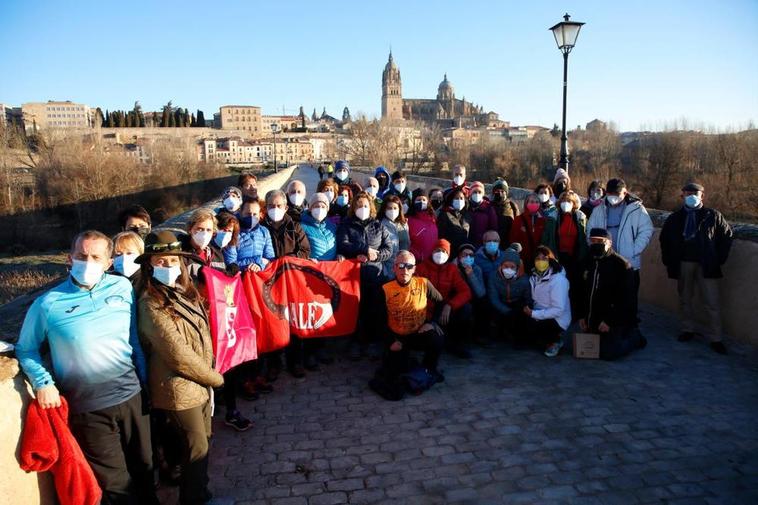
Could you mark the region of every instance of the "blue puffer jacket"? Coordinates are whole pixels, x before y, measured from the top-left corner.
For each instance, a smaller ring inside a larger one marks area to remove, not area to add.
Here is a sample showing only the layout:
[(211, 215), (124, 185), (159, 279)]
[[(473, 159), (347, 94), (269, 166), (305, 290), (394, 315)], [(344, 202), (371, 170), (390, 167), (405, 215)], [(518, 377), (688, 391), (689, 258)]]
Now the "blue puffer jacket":
[(488, 284), (493, 273), (497, 271), (499, 266), (505, 259), (504, 251), (498, 249), (497, 255), (494, 259), (487, 255), (484, 250), (484, 245), (476, 251), (474, 258), (475, 264), (480, 267), (486, 284)]
[(260, 225), (256, 225), (255, 227), (249, 230), (241, 230), (238, 238), (238, 242), (236, 246), (228, 246), (223, 249), (223, 254), (226, 265), (237, 264), (241, 270), (245, 270), (249, 266), (254, 263), (263, 269), (267, 263), (263, 261), (264, 259), (270, 261), (274, 259), (275, 255), (269, 230)]
[(335, 260), (337, 255), (336, 240), (336, 233), (337, 227), (331, 220), (325, 219), (319, 223), (313, 217), (310, 212), (303, 212), (301, 220), (301, 226), (307, 237), (310, 244), (310, 258), (320, 260), (328, 261)]
[(383, 283), (385, 279), (383, 275), (383, 262), (387, 261), (391, 255), (392, 250), (390, 237), (387, 229), (379, 220), (371, 218), (362, 222), (354, 217), (347, 217), (342, 221), (337, 230), (337, 252), (348, 259), (354, 259), (361, 255), (367, 255), (368, 249), (372, 248), (378, 251), (378, 258), (374, 261), (368, 261), (361, 265), (361, 282), (370, 284)]
[(383, 269), (386, 279), (393, 279), (395, 275), (393, 270), (395, 258), (400, 250), (407, 250), (410, 246), (409, 231), (407, 222), (402, 225), (391, 221), (386, 217), (380, 221), (385, 226), (389, 233), (391, 246), (391, 255), (384, 263)]

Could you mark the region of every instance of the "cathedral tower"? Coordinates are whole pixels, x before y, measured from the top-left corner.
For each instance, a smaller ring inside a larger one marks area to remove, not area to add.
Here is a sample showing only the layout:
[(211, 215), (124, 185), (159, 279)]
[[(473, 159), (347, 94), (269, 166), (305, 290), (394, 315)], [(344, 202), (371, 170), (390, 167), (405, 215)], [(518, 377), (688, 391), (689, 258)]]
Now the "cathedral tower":
[(392, 54), (390, 50), (389, 58), (382, 75), (382, 119), (397, 120), (402, 120), (403, 116), (402, 107), (403, 109), (402, 90), (400, 72), (393, 59)]

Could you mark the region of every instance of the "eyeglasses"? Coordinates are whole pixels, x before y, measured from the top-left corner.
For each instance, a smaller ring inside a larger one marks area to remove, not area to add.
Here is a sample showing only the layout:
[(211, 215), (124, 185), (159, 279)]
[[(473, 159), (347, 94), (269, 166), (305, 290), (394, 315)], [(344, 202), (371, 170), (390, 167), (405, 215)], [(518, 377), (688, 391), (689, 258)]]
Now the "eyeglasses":
[(413, 263), (401, 263), (403, 262), (395, 264), (397, 267), (402, 270), (410, 270), (414, 269), (416, 265)]
[(145, 247), (146, 251), (151, 252), (175, 251), (182, 250), (182, 243), (179, 241), (167, 244), (159, 243), (147, 245)]

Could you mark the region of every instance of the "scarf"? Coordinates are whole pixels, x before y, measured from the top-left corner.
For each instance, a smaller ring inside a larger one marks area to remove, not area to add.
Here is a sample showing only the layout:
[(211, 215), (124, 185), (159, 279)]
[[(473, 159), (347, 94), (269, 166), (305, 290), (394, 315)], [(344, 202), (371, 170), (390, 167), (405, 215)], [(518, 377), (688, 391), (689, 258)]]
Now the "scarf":
[(692, 208), (685, 205), (683, 208), (686, 214), (685, 223), (683, 232), (683, 236), (685, 240), (690, 240), (694, 239), (697, 233), (697, 211), (702, 208), (702, 203), (696, 207)]

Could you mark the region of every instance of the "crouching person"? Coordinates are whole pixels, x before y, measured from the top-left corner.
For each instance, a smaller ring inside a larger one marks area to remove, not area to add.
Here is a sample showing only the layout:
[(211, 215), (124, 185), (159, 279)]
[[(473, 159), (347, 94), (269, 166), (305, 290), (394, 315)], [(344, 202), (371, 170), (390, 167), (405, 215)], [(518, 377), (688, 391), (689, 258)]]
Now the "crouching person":
[(636, 294), (632, 267), (630, 263), (612, 249), (611, 234), (603, 228), (593, 228), (590, 232), (590, 255), (579, 272), (582, 285), (578, 299), (580, 306), (577, 312), (580, 316), (579, 324), (582, 330), (600, 334), (600, 359), (613, 360), (645, 346), (647, 342), (637, 329), (634, 308), (634, 298)]
[(207, 314), (199, 294), (193, 284), (182, 257), (196, 257), (190, 253), (182, 252), (180, 243), (172, 232), (165, 230), (146, 236), (145, 253), (135, 260), (141, 265), (141, 295), (139, 301), (139, 333), (148, 361), (148, 376), (153, 406), (164, 411), (169, 423), (176, 431), (182, 446), (180, 492), (180, 504), (203, 504), (210, 500), (208, 469), (209, 440), (211, 433), (211, 409), (209, 389), (223, 385), (223, 377), (213, 369), (213, 350)]
[(383, 313), (380, 320), (385, 323), (386, 346), (383, 367), (389, 374), (397, 376), (408, 371), (410, 349), (424, 351), (422, 364), (432, 376), (435, 382), (444, 382), (444, 377), (438, 370), (439, 357), (444, 345), (444, 337), (440, 329), (429, 320), (427, 309), (430, 302), (439, 303), (443, 302), (443, 297), (427, 278), (414, 276), (416, 261), (414, 255), (408, 251), (400, 251), (396, 257), (394, 264), (395, 279), (382, 285), (380, 309)]
[(510, 336), (514, 346), (520, 347), (525, 344), (524, 339), (524, 334), (527, 318), (523, 309), (531, 304), (531, 288), (528, 276), (523, 273), (520, 255), (521, 247), (519, 243), (513, 243), (503, 251), (503, 260), (498, 269), (491, 273), (487, 285), (489, 302), (496, 312), (498, 332), (506, 332)]

